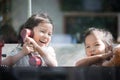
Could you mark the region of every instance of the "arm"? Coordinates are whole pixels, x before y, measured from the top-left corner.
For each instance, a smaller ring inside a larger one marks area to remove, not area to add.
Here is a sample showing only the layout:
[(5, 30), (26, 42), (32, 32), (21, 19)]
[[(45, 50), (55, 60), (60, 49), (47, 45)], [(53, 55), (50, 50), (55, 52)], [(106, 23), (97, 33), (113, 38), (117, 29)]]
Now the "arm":
[(11, 53), (14, 55), (10, 55), (6, 58), (2, 60), (1, 64), (3, 65), (12, 66), (13, 65), (19, 60), (26, 55), (33, 51), (33, 50), (29, 45), (25, 45), (28, 43), (25, 42), (24, 46), (23, 44), (22, 50), (18, 51), (15, 51)]
[(20, 59), (25, 55), (21, 54), (23, 52), (19, 52), (19, 53), (13, 56), (9, 56), (5, 59), (1, 61), (3, 62), (0, 64), (4, 65), (11, 66), (13, 65)]
[(93, 56), (89, 57), (86, 57), (82, 59), (77, 61), (75, 65), (75, 66), (80, 67), (85, 66), (89, 66), (93, 64), (97, 63), (101, 60), (103, 60), (98, 56)]
[(52, 67), (57, 66), (57, 62), (56, 57), (54, 51), (54, 49), (52, 48), (48, 50), (46, 50), (42, 48), (39, 46), (37, 47), (36, 48), (36, 49), (44, 60), (47, 65)]
[(103, 53), (105, 54), (96, 55), (84, 58), (78, 61), (77, 61), (75, 65), (79, 67), (85, 66), (89, 66), (103, 61), (108, 58), (112, 56), (112, 54), (110, 53)]

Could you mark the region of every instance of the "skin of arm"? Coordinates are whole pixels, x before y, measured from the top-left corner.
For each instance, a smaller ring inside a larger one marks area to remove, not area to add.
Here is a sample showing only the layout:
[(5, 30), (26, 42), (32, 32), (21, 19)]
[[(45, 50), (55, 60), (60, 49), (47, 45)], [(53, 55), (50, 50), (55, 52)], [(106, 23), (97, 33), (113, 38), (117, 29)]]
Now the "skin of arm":
[(88, 57), (82, 59), (77, 61), (75, 65), (75, 66), (79, 67), (90, 66), (94, 64), (99, 63), (112, 56), (112, 53), (106, 53), (104, 54), (96, 55)]
[(90, 57), (86, 57), (82, 59), (77, 61), (75, 64), (75, 66), (80, 67), (90, 66), (91, 65), (97, 63), (101, 60), (103, 59), (99, 56), (92, 56)]
[(13, 56), (9, 56), (5, 59), (2, 61), (2, 65), (12, 66), (13, 65), (20, 59), (25, 55), (23, 54), (22, 54), (21, 50), (19, 53)]

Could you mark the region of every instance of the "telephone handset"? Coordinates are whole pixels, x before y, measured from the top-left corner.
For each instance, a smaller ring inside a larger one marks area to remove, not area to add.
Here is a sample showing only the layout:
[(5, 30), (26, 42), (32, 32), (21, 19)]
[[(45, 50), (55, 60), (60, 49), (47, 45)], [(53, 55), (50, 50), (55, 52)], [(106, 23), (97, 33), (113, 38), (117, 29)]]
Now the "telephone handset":
[(20, 31), (22, 32), (20, 34), (23, 40), (23, 42), (25, 38), (28, 37), (32, 37), (33, 35), (32, 36), (32, 31), (29, 29), (26, 28)]

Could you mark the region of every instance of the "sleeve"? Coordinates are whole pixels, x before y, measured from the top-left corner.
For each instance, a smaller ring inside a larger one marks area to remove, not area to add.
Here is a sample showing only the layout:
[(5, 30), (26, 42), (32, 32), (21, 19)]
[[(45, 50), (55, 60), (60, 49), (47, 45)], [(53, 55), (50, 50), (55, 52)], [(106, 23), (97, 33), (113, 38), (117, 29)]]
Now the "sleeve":
[[(14, 67), (17, 66), (23, 67), (26, 66), (30, 66), (28, 61), (29, 59), (29, 57), (27, 56), (25, 56), (19, 60), (13, 65)], [(8, 56), (13, 56), (19, 53), (19, 51), (23, 48), (19, 47), (17, 47), (11, 51)]]
[[(44, 47), (43, 49), (45, 52), (47, 54), (53, 58), (53, 59), (57, 60), (56, 57), (55, 51), (53, 47), (49, 46), (50, 47)], [(46, 58), (41, 57), (43, 62), (42, 65), (43, 66), (47, 66), (47, 64), (45, 62)]]
[(56, 54), (54, 48), (50, 46), (47, 50), (53, 58), (56, 58)]
[(9, 56), (13, 56), (17, 54), (18, 54), (18, 52), (22, 49), (17, 47), (11, 51), (8, 55)]

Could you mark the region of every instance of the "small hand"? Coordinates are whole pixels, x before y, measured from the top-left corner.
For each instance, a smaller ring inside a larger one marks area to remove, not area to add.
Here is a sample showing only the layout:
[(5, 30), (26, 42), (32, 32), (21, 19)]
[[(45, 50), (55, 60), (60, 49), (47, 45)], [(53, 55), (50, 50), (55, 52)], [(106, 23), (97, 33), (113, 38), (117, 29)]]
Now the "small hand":
[(108, 52), (103, 54), (97, 55), (100, 57), (104, 60), (110, 59), (113, 55), (113, 52), (111, 51)]
[(39, 45), (37, 43), (34, 39), (30, 37), (26, 37), (25, 41), (32, 45), (34, 49), (35, 51), (36, 49)]
[(26, 55), (30, 53), (34, 52), (34, 50), (33, 45), (28, 42), (24, 42), (22, 50), (22, 52), (25, 56)]

